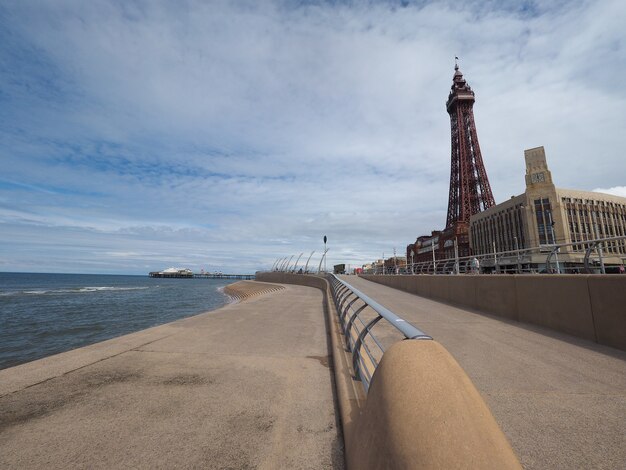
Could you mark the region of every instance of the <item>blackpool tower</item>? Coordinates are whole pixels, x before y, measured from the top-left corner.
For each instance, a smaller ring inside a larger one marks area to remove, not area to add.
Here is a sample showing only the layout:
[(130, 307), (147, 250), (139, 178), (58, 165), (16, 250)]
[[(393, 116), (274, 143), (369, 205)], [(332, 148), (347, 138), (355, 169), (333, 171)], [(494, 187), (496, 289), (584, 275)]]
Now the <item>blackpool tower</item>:
[(470, 216), (495, 205), (494, 200), (483, 162), (477, 135), (473, 112), (475, 96), (456, 63), (453, 83), (446, 104), (447, 111), (450, 115), (451, 133), (451, 168), (446, 230), (460, 223), (469, 225)]
[(469, 234), (470, 217), (495, 205), (495, 203), (483, 162), (477, 135), (473, 112), (475, 96), (456, 63), (451, 89), (446, 104), (447, 111), (450, 117), (451, 129), (451, 165), (448, 209), (445, 229), (438, 231), (432, 231), (431, 234), (418, 237), (415, 243), (407, 246), (407, 258), (415, 262), (429, 261), (431, 259), (449, 259), (457, 255), (463, 257), (470, 255)]

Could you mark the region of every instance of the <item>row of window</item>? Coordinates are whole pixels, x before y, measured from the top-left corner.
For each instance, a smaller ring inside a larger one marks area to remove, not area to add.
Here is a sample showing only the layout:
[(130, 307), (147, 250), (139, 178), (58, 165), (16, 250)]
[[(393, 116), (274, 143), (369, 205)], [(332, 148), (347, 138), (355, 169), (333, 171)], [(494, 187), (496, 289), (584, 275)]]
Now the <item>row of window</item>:
[(625, 208), (624, 204), (616, 203), (617, 202), (598, 200), (577, 198), (563, 197), (562, 200), (565, 203), (569, 203), (589, 205), (595, 205), (593, 204), (599, 205), (603, 207), (610, 207)]
[(543, 198), (534, 200), (535, 213), (538, 231), (539, 243), (540, 245), (551, 244), (555, 244), (556, 240), (554, 228), (554, 221), (552, 215), (552, 211), (550, 202), (548, 198)]
[[(471, 226), (472, 238), (472, 247), (475, 253), (487, 253), (493, 251), (493, 245), (495, 241), (496, 251), (511, 251), (526, 248), (526, 242), (523, 227), (522, 205), (517, 205), (504, 211), (479, 220)], [(515, 242), (517, 238), (517, 245)]]
[[(566, 211), (572, 242), (582, 241), (600, 238), (607, 238), (626, 235), (626, 205), (612, 202), (561, 198), (566, 207)], [(609, 253), (626, 254), (626, 241), (621, 240), (612, 242), (605, 242), (604, 251)], [(574, 245), (574, 251), (585, 251), (586, 245)]]

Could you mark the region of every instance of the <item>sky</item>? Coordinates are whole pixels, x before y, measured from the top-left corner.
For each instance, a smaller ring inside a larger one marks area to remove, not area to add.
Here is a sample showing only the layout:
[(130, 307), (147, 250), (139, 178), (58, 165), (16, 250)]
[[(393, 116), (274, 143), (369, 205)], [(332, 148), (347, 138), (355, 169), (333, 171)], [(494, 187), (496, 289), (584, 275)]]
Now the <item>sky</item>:
[(524, 149), (543, 146), (557, 187), (599, 191), (626, 196), (626, 34), (623, 27), (626, 5), (623, 0), (582, 1), (260, 1), (4, 0), (0, 5), (0, 271), (144, 274), (172, 266), (235, 273), (269, 269), (277, 258), (304, 253), (300, 266), (313, 250), (312, 264), (319, 263), (324, 234), (328, 237), (328, 266), (340, 262), (355, 266), (403, 251), (416, 237), (445, 226), (450, 166), (450, 126), (445, 104), (454, 71), (454, 56), (476, 96), (474, 112), (482, 155), (497, 203), (524, 192)]

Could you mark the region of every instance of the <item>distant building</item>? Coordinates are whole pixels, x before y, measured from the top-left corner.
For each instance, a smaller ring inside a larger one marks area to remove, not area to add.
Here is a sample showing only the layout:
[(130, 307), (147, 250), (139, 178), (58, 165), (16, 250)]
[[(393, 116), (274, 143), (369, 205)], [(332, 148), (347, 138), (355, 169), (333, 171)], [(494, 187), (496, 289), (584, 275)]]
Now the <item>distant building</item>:
[(336, 274), (345, 274), (346, 272), (346, 265), (344, 264), (338, 264), (333, 266), (333, 273)]
[[(474, 254), (481, 254), (531, 248), (538, 248), (536, 254), (526, 256), (521, 262), (537, 270), (545, 269), (546, 255), (551, 251), (550, 245), (575, 243), (582, 241), (626, 235), (626, 198), (594, 192), (556, 188), (547, 164), (544, 148), (539, 147), (524, 151), (526, 166), (526, 189), (524, 193), (474, 215), (470, 219), (470, 245)], [(558, 255), (559, 261), (567, 269), (581, 267), (587, 247), (582, 244), (562, 248)], [(623, 265), (626, 258), (626, 240), (606, 242), (603, 247), (604, 262), (608, 265)]]
[(385, 260), (384, 261), (384, 267), (386, 273), (397, 273), (404, 272), (405, 268), (406, 268), (407, 262), (405, 257), (395, 256), (396, 257), (391, 257)]
[(190, 269), (186, 268), (175, 268), (171, 267), (159, 272), (150, 272), (149, 275), (150, 277), (165, 278), (193, 278), (193, 273)]
[(373, 263), (367, 263), (361, 266), (363, 271), (367, 271), (376, 270), (377, 266), (378, 267), (376, 262), (371, 262)]

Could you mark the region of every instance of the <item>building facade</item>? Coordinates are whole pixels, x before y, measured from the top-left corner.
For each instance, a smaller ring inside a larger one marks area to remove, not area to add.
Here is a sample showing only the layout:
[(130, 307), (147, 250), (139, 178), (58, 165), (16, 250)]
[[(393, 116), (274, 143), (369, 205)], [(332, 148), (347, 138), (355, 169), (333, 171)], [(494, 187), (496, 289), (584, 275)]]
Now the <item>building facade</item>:
[[(526, 166), (526, 189), (524, 193), (472, 216), (470, 220), (470, 244), (474, 255), (519, 250), (535, 250), (524, 255), (523, 264), (540, 271), (545, 268), (546, 256), (554, 245), (566, 244), (557, 255), (566, 272), (581, 268), (588, 245), (579, 242), (626, 235), (626, 198), (601, 193), (557, 188), (554, 184), (543, 146), (524, 151)], [(623, 266), (626, 255), (626, 240), (617, 240), (603, 243), (602, 249), (604, 263), (611, 266)]]

